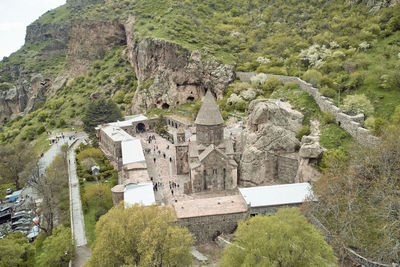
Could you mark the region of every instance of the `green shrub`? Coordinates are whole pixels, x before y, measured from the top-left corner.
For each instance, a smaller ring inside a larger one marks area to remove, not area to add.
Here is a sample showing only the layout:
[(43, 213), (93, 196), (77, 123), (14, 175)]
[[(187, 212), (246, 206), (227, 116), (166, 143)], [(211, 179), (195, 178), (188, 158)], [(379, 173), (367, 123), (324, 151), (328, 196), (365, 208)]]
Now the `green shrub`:
[(267, 80), (266, 80), (262, 86), (262, 88), (265, 93), (270, 92), (272, 92), (277, 89), (283, 86), (283, 84), (279, 78), (275, 77), (271, 77)]
[(374, 131), (375, 135), (380, 136), (381, 136), (388, 125), (389, 124), (388, 121), (383, 118), (379, 118), (381, 117), (375, 119), (375, 127)]
[(124, 101), (124, 93), (120, 90), (116, 92), (113, 97), (113, 101), (119, 104), (122, 104)]
[(306, 71), (303, 75), (303, 80), (304, 80), (310, 83), (315, 87), (318, 86), (322, 77), (322, 75), (319, 71), (313, 69)]
[(318, 169), (323, 172), (331, 167), (331, 163), (334, 162), (342, 162), (344, 163), (348, 161), (349, 157), (349, 156), (343, 149), (339, 148), (340, 149), (331, 149), (325, 152), (324, 153), (322, 158), (318, 166)]
[(359, 94), (361, 95), (349, 95), (345, 97), (343, 103), (342, 107), (345, 111), (357, 114), (359, 113), (363, 113), (368, 116), (372, 114), (374, 112), (374, 108), (370, 101), (364, 94)]
[(369, 129), (367, 130), (374, 131), (375, 129), (375, 118), (374, 116), (370, 116), (365, 120), (364, 124), (364, 128)]
[(302, 138), (304, 136), (310, 135), (309, 134), (311, 133), (310, 128), (310, 126), (308, 125), (304, 125), (299, 131), (296, 136), (296, 137), (300, 142)]
[(391, 117), (391, 122), (396, 125), (399, 125), (400, 123), (400, 106), (397, 106)]
[(287, 82), (284, 86), (283, 88), (286, 90), (289, 90), (300, 89), (298, 82), (294, 82), (294, 81), (292, 82)]
[(323, 113), (323, 116), (322, 114), (321, 120), (320, 120), (323, 125), (327, 125), (333, 123), (334, 123), (334, 118), (333, 113), (328, 111), (328, 112)]
[(37, 129), (37, 135), (39, 135), (46, 131), (45, 127), (42, 125)]
[(328, 97), (332, 99), (335, 99), (337, 95), (337, 92), (333, 89), (326, 86), (324, 86), (320, 89), (320, 93), (324, 96)]

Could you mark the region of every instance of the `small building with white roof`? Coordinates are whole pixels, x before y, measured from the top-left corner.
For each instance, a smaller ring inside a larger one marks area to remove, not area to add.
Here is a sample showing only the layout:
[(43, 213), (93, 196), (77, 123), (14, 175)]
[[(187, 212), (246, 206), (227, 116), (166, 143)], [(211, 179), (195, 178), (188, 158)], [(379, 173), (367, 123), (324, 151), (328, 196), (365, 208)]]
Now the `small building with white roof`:
[(153, 185), (150, 181), (149, 183), (131, 184), (129, 184), (125, 185), (124, 190), (124, 198), (123, 196), (124, 203), (124, 207), (126, 208), (132, 206), (136, 204), (147, 206), (150, 206), (156, 204), (153, 188)]
[(266, 186), (262, 186), (243, 188), (239, 188), (240, 193), (246, 203), (248, 207), (248, 212), (250, 216), (254, 216), (260, 214), (264, 215), (268, 213), (275, 213), (279, 208), (287, 206), (300, 206), (304, 202), (310, 197), (312, 196), (312, 191), (310, 183), (294, 183), (292, 184), (285, 184)]

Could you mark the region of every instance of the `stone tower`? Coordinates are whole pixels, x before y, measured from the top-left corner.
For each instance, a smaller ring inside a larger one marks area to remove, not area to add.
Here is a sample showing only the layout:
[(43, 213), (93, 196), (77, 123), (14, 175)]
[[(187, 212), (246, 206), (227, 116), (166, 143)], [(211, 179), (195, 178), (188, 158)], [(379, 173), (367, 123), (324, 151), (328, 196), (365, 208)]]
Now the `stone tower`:
[(223, 143), (224, 122), (219, 110), (213, 95), (210, 90), (208, 90), (203, 100), (203, 102), (195, 121), (196, 129), (196, 138), (197, 144), (203, 146), (204, 148), (212, 144), (217, 146)]
[(189, 172), (188, 151), (188, 143), (186, 142), (184, 129), (181, 127), (179, 127), (177, 133), (177, 141), (175, 145), (176, 151), (176, 162), (177, 174), (179, 175), (188, 174)]

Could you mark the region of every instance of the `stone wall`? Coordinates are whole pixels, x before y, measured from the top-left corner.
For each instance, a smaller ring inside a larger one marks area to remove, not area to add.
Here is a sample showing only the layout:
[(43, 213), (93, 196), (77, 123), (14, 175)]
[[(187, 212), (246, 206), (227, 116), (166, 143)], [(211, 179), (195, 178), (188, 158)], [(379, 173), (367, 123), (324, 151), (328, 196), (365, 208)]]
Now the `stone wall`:
[[(296, 77), (279, 75), (269, 74), (265, 74), (269, 77), (275, 77), (280, 79), (283, 83), (292, 82), (297, 82), (301, 89), (313, 96), (314, 99), (320, 108), (324, 112), (330, 112), (333, 114), (335, 122), (341, 127), (347, 131), (350, 135), (360, 143), (371, 146), (375, 145), (379, 142), (379, 138), (375, 137), (369, 130), (363, 128), (364, 120), (364, 114), (359, 114), (352, 116), (345, 114), (341, 109), (337, 107), (333, 104), (332, 99), (326, 97), (320, 94), (318, 89), (314, 87), (310, 84)], [(255, 73), (236, 72), (236, 74), (239, 79), (246, 82), (249, 82), (251, 78), (257, 74)]]
[(289, 153), (291, 154), (286, 154), (278, 155), (277, 158), (277, 175), (279, 179), (283, 180), (288, 183), (294, 183), (298, 168), (299, 164), (298, 163), (298, 158), (297, 153)]
[(284, 205), (271, 206), (257, 207), (249, 207), (249, 208), (248, 212), (250, 216), (258, 215), (258, 214), (262, 215), (271, 214), (275, 214), (279, 209), (287, 207), (300, 207), (301, 205), (301, 203), (298, 204)]
[(247, 212), (240, 212), (242, 213), (237, 213), (218, 215), (206, 216), (198, 217), (184, 218), (178, 219), (177, 223), (183, 227), (187, 227), (194, 236), (196, 244), (207, 242), (213, 240), (221, 234), (231, 234), (236, 230), (238, 222), (247, 218)]
[(181, 127), (185, 129), (189, 129), (192, 125), (179, 120), (171, 116), (166, 116), (167, 122), (168, 125), (172, 127), (177, 129), (177, 128)]

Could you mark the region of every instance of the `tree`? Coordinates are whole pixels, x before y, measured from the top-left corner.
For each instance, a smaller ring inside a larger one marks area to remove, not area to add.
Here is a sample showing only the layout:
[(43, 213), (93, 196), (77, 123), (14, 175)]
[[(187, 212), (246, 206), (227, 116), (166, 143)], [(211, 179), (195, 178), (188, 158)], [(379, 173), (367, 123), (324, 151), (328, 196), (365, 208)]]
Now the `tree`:
[[(104, 184), (94, 184), (90, 185), (85, 188), (85, 192), (83, 196), (83, 201), (82, 199), (83, 204), (86, 209), (90, 206), (94, 207), (96, 210), (95, 215), (97, 216), (95, 217), (99, 217), (104, 214), (111, 208), (113, 204), (112, 199), (112, 194), (109, 186)], [(97, 218), (96, 219), (97, 222)]]
[(23, 233), (16, 233), (10, 235), (3, 239), (0, 239), (0, 266), (33, 266), (35, 253), (35, 249), (32, 244), (28, 243), (28, 240)]
[(163, 135), (167, 134), (168, 126), (167, 127), (167, 122), (164, 116), (161, 114), (155, 123), (154, 129), (155, 127), (155, 132), (158, 134)]
[(333, 266), (338, 265), (332, 249), (325, 241), (323, 237), (314, 226), (307, 222), (306, 218), (302, 216), (297, 208), (284, 208), (279, 210), (275, 215), (267, 216), (257, 216), (240, 223), (235, 233), (235, 241), (225, 249), (220, 265), (222, 267), (227, 266), (231, 267), (238, 266)]
[(110, 99), (109, 100), (103, 99), (98, 99), (90, 102), (82, 119), (84, 126), (84, 130), (89, 133), (94, 133), (94, 128), (101, 124), (116, 121), (122, 119), (122, 115), (117, 105)]
[(124, 208), (124, 204), (120, 203), (99, 219), (95, 228), (96, 238), (92, 251), (92, 256), (88, 262), (88, 266), (120, 266), (124, 265), (143, 266), (187, 266), (191, 264), (192, 259), (189, 249), (193, 242), (192, 236), (186, 228), (181, 228), (175, 224), (176, 218), (172, 209), (168, 207), (148, 206), (148, 207), (136, 205), (128, 208)]
[(39, 193), (42, 198), (42, 201), (40, 205), (40, 218), (39, 227), (48, 234), (51, 235), (54, 227), (55, 221), (63, 221), (68, 220), (68, 201), (68, 172), (65, 151), (61, 154), (57, 155), (50, 166), (46, 170), (45, 176), (40, 173), (40, 166), (37, 165), (34, 170), (27, 183), (30, 186)]
[(400, 128), (388, 129), (380, 144), (372, 148), (363, 147), (355, 144), (349, 151), (350, 155), (346, 157), (331, 158), (327, 169), (322, 177), (313, 187), (314, 194), (318, 198), (318, 202), (310, 202), (306, 209), (318, 219), (329, 232), (331, 237), (331, 242), (338, 251), (342, 251), (346, 247), (351, 247), (364, 256), (372, 260), (388, 263), (400, 262), (400, 252), (398, 248), (400, 237), (400, 205), (400, 170), (399, 166), (400, 158), (400, 137), (398, 133)]
[(2, 183), (7, 183), (14, 182), (17, 190), (21, 189), (21, 184), (24, 179), (28, 176), (32, 168), (32, 164), (35, 160), (35, 155), (30, 146), (26, 143), (20, 142), (6, 145), (0, 147), (0, 175)]
[(38, 258), (38, 266), (52, 266), (56, 267), (60, 266), (68, 266), (69, 261), (74, 257), (75, 251), (75, 247), (72, 240), (71, 235), (71, 229), (60, 226), (55, 229), (53, 235), (49, 236), (44, 240), (42, 248), (43, 252)]

